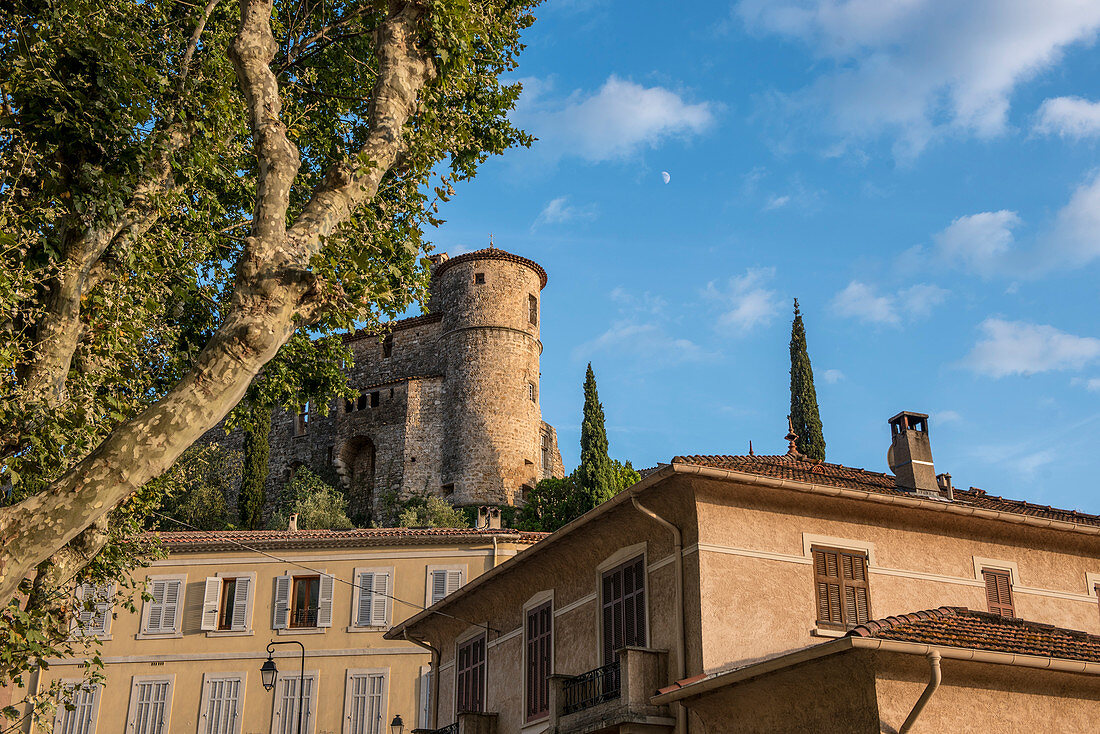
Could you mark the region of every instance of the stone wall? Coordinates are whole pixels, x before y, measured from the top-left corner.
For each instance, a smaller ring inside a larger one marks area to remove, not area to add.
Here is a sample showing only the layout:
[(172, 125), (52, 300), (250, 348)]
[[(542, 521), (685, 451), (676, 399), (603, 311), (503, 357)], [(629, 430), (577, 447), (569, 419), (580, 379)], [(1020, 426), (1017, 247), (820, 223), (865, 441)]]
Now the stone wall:
[[(458, 505), (506, 505), (522, 503), (523, 493), (543, 477), (565, 475), (554, 429), (542, 421), (539, 403), (540, 309), (545, 273), (534, 263), (497, 249), (463, 255), (436, 268), (430, 300), (431, 313), (392, 323), (388, 336), (360, 332), (345, 338), (354, 356), (348, 381), (361, 395), (352, 401), (336, 400), (324, 415), (317, 405), (309, 405), (306, 431), (296, 430), (297, 417), (279, 408), (273, 413), (267, 494), (269, 515), (281, 490), (299, 466), (305, 466), (347, 491), (351, 518), (362, 525), (375, 518), (380, 496), (391, 491), (403, 496), (424, 491), (446, 497)], [(240, 449), (239, 434), (225, 435), (219, 426), (204, 438)]]

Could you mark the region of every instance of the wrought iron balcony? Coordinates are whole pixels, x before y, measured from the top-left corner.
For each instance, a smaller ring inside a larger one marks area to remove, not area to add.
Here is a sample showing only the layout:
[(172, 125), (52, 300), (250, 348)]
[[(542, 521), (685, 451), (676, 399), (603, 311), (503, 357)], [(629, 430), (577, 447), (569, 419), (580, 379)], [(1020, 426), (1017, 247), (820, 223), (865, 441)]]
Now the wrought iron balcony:
[(619, 661), (609, 664), (563, 681), (563, 714), (571, 714), (619, 698), (621, 691), (621, 669)]

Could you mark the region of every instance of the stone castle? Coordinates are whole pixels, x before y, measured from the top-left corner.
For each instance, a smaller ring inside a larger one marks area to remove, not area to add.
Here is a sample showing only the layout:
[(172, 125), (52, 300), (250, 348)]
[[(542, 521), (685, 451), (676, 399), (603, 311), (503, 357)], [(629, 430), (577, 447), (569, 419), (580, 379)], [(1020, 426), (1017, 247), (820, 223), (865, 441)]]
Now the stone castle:
[(445, 254), (434, 255), (428, 309), (424, 315), (391, 322), (380, 332), (361, 331), (344, 337), (355, 357), (348, 381), (360, 394), (353, 400), (337, 400), (324, 417), (314, 404), (297, 415), (277, 409), (272, 418), (267, 494), (269, 498), (303, 466), (330, 477), (334, 472), (348, 496), (350, 517), (362, 524), (373, 517), (382, 493), (395, 492), (401, 497), (423, 492), (445, 498), (455, 505), (522, 505), (526, 491), (543, 478), (565, 475), (554, 428), (542, 420), (540, 405), (540, 295), (548, 279), (545, 270), (533, 261), (493, 247), (450, 258)]

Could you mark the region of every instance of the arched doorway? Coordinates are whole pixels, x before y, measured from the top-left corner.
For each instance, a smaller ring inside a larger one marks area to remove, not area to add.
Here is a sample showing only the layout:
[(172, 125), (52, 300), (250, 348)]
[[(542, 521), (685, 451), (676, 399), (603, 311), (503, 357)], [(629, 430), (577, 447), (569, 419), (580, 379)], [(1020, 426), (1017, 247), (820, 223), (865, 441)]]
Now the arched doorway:
[(363, 526), (368, 525), (374, 513), (374, 494), (376, 462), (375, 444), (367, 436), (357, 436), (350, 439), (343, 445), (338, 458), (334, 463), (343, 485), (348, 501), (348, 515), (356, 525)]

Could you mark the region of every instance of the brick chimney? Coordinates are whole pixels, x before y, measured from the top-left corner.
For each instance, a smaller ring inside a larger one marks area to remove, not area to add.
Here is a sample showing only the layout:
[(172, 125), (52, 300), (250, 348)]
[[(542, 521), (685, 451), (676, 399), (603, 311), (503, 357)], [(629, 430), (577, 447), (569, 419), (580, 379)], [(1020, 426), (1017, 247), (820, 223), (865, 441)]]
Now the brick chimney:
[(297, 525), (298, 517), (298, 513), (292, 513), (289, 517), (288, 530), (291, 532), (296, 532), (298, 529)]
[(912, 490), (919, 494), (941, 496), (945, 494), (935, 473), (928, 432), (928, 415), (914, 412), (904, 411), (889, 419), (892, 440), (887, 459), (890, 469), (895, 473), (897, 486), (902, 489)]

